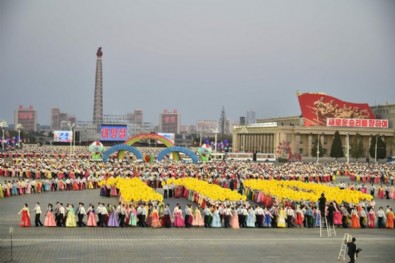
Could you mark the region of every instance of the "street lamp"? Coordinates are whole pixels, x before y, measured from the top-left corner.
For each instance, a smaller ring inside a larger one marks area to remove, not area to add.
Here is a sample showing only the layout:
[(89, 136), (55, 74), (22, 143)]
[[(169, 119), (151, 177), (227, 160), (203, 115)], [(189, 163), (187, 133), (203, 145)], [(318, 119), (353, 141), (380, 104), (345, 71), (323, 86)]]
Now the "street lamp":
[(318, 165), (319, 161), (320, 147), (320, 134), (318, 134), (317, 149), (317, 161), (316, 161)]
[(76, 129), (80, 127), (81, 126), (79, 126), (75, 124), (72, 125), (74, 125), (73, 132), (73, 138), (72, 136), (73, 144), (73, 153), (75, 154), (76, 137), (75, 135), (76, 131)]
[(74, 123), (70, 123), (72, 122), (68, 121), (66, 122), (68, 126), (70, 129), (71, 133), (70, 148), (70, 158), (72, 155), (72, 147), (73, 141), (74, 139), (73, 140), (74, 135), (73, 137), (74, 133), (74, 129), (76, 126), (76, 124)]
[(347, 164), (349, 164), (349, 151), (350, 147), (349, 142), (349, 134), (347, 131), (346, 135), (347, 143), (347, 151), (346, 156), (347, 154), (346, 158), (347, 156)]
[(375, 163), (377, 163), (378, 162), (377, 157), (377, 151), (378, 137), (379, 136), (377, 133), (376, 137), (375, 148)]
[(217, 151), (217, 135), (219, 132), (218, 128), (217, 127), (214, 131), (213, 129), (213, 133), (215, 134), (215, 146), (214, 144), (215, 147), (214, 149), (216, 153)]
[(20, 139), (21, 130), (23, 129), (23, 125), (19, 123), (18, 123), (15, 128), (16, 128), (16, 129), (18, 132), (18, 144), (19, 148), (21, 148)]
[(7, 122), (3, 120), (3, 121), (0, 122), (0, 126), (2, 130), (2, 150), (4, 153), (5, 147), (4, 149), (5, 133), (5, 128), (9, 127), (8, 126)]

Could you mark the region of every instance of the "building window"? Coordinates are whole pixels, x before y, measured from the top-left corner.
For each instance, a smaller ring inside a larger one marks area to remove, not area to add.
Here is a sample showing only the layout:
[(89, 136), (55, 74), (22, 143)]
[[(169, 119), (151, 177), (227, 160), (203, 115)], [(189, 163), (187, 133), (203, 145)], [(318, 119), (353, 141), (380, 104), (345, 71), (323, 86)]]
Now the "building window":
[(303, 154), (303, 148), (300, 148), (299, 151), (300, 154)]

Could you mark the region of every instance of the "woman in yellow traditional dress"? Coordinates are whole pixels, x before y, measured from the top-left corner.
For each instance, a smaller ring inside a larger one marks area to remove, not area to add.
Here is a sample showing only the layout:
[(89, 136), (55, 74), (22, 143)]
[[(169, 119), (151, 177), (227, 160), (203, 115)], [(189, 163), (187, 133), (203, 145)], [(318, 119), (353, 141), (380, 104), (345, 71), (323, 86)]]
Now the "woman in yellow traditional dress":
[(283, 208), (284, 207), (280, 207), (278, 211), (277, 224), (277, 228), (285, 228), (285, 220), (286, 216), (285, 211)]

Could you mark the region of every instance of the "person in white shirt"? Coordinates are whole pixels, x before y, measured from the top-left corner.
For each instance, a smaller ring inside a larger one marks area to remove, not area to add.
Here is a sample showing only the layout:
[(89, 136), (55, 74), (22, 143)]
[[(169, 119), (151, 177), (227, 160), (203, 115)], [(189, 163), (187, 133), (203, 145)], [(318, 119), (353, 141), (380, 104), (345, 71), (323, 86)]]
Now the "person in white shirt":
[(211, 224), (212, 214), (209, 207), (207, 206), (206, 206), (203, 212), (204, 214), (204, 221), (206, 229), (207, 227), (211, 227)]
[(378, 228), (385, 228), (385, 224), (384, 223), (386, 218), (385, 213), (383, 210), (383, 206), (382, 208), (381, 206), (377, 212), (378, 224)]
[(41, 213), (41, 209), (40, 204), (41, 203), (37, 202), (35, 208), (34, 207), (35, 215), (35, 226), (37, 227), (41, 226), (42, 227), (43, 225), (40, 219)]
[(294, 227), (293, 220), (295, 217), (295, 213), (293, 209), (289, 206), (286, 210), (287, 220), (287, 227), (290, 228)]
[(146, 227), (147, 225), (145, 221), (146, 219), (146, 210), (144, 204), (140, 204), (140, 205), (137, 209), (137, 216), (138, 220), (137, 225), (141, 227)]
[(256, 209), (255, 210), (257, 225), (259, 228), (263, 227), (264, 215), (264, 211), (260, 205), (257, 205)]
[(169, 185), (165, 184), (164, 185), (163, 187), (164, 191), (164, 199), (167, 199), (168, 197)]
[(61, 204), (60, 202), (59, 211), (59, 215), (60, 225), (61, 227), (65, 227), (66, 215), (65, 209), (62, 202)]
[(78, 227), (83, 227), (87, 225), (83, 222), (83, 217), (87, 214), (85, 208), (84, 209), (84, 204), (80, 202), (79, 205), (79, 207), (77, 211), (78, 221), (77, 223)]
[(225, 222), (224, 224), (225, 228), (229, 228), (232, 226), (230, 226), (231, 210), (230, 205), (229, 205), (224, 209), (223, 214), (224, 212), (224, 222)]

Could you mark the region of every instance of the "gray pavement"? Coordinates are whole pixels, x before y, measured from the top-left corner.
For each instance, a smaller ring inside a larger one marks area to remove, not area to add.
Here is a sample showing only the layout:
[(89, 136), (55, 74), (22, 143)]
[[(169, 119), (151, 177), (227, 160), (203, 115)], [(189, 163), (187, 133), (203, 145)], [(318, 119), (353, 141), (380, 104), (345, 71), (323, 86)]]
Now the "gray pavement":
[[(11, 259), (9, 227), (14, 227), (13, 242), (13, 258), (15, 262), (173, 262), (323, 262), (336, 262), (344, 233), (349, 233), (357, 238), (357, 246), (363, 248), (358, 262), (392, 262), (395, 257), (395, 230), (367, 229), (337, 229), (337, 237), (325, 238), (319, 238), (319, 229), (241, 229), (237, 230), (225, 229), (191, 229), (111, 228), (52, 228), (40, 227), (23, 228), (17, 227), (20, 219), (18, 212), (26, 202), (33, 208), (35, 203), (39, 201), (44, 211), (49, 202), (53, 203), (57, 201), (76, 204), (80, 201), (97, 205), (99, 201), (116, 204), (117, 198), (100, 198), (98, 190), (55, 192), (13, 197), (0, 200), (0, 262), (6, 262)], [(183, 199), (169, 199), (171, 206), (178, 202), (183, 206), (188, 202)], [(390, 204), (394, 208), (395, 201), (388, 202), (380, 200), (380, 205)]]

